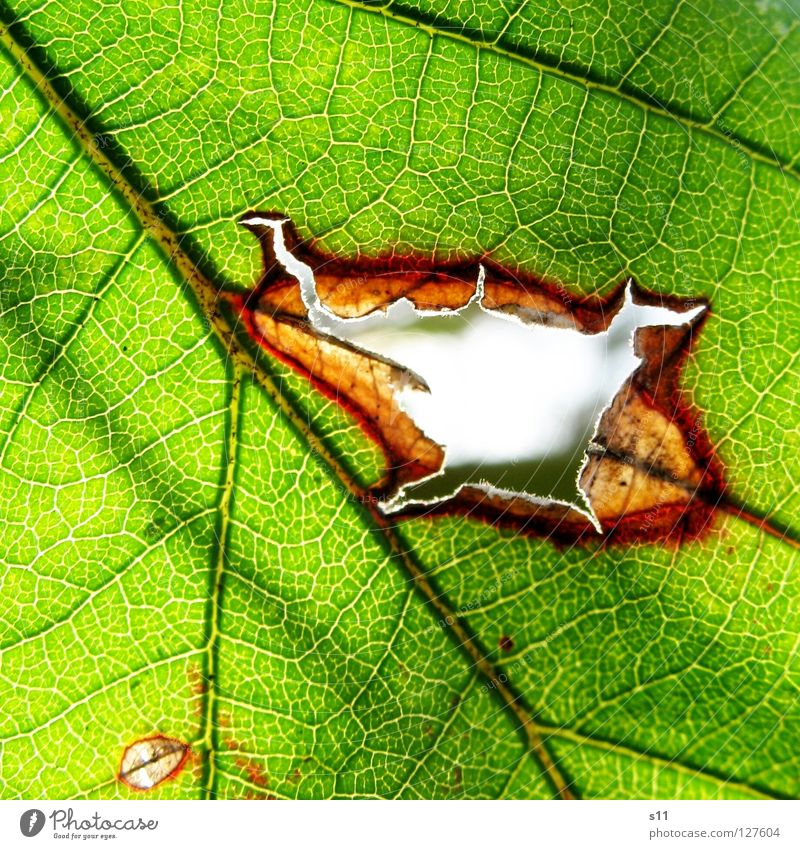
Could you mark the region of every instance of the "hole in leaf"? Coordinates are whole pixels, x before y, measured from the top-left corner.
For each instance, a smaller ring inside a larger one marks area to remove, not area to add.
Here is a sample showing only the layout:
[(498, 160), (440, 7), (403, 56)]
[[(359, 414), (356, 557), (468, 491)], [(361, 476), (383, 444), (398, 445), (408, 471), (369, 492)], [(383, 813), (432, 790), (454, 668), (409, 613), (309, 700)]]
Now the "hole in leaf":
[(190, 749), (188, 745), (177, 739), (159, 735), (138, 740), (126, 748), (123, 754), (118, 779), (133, 789), (143, 791), (149, 790), (167, 780), (175, 777), (186, 762)]
[(272, 213), (251, 213), (241, 221), (260, 238), (266, 271), (248, 300), (237, 303), (251, 333), (259, 343), (310, 378), (315, 386), (350, 410), (386, 453), (387, 471), (376, 493), (384, 513), (466, 512), (571, 539), (623, 531), (626, 537), (667, 537), (676, 529), (693, 536), (706, 525), (722, 486), (707, 439), (679, 397), (679, 368), (708, 309), (703, 302), (656, 298), (628, 280), (606, 299), (581, 297), (485, 261), (446, 266), (386, 260), (351, 262), (323, 255), (302, 244), (289, 221)]

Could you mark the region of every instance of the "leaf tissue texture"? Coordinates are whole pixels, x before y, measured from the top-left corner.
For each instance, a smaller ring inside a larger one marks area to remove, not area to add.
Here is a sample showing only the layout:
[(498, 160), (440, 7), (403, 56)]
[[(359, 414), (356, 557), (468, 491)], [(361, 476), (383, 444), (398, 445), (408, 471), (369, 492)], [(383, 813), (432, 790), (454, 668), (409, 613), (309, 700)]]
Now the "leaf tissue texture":
[[(798, 24), (793, 3), (538, 3), (517, 9), (477, 0), (377, 5), (350, 0), (283, 0), (218, 6), (194, 0), (163, 7), (46, 0), (3, 5), (1, 76), (0, 355), (0, 797), (123, 798), (143, 794), (119, 779), (124, 753), (136, 741), (161, 738), (188, 746), (186, 764), (146, 791), (147, 798), (250, 797), (729, 798), (796, 797), (800, 792), (798, 512), (800, 296)], [(251, 209), (281, 209), (319, 252), (355, 261), (383, 254), (432, 267), (485, 255), (500, 267), (567, 284), (569, 297), (606, 298), (629, 276), (664, 298), (700, 299), (711, 308), (681, 375), (681, 389), (724, 470), (725, 491), (705, 532), (695, 540), (577, 547), (458, 514), (388, 522), (370, 498), (382, 459), (350, 415), (252, 343), (230, 306), (262, 273), (251, 235), (234, 222)]]

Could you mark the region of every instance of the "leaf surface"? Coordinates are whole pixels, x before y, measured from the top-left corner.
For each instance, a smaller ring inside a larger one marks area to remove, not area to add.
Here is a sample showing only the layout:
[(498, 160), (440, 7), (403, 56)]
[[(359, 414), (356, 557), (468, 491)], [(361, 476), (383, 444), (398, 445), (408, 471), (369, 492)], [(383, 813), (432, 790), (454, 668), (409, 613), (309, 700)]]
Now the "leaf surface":
[[(342, 0), (217, 6), (194, 0), (154, 11), (144, 2), (106, 6), (49, 1), (4, 10), (0, 171), (8, 191), (0, 213), (2, 392), (0, 396), (0, 594), (0, 796), (117, 797), (134, 792), (116, 779), (123, 751), (136, 741), (160, 734), (192, 745), (188, 767), (150, 791), (153, 796), (777, 797), (798, 795), (798, 618), (797, 537), (799, 296), (797, 12), (790, 4), (626, 5), (440, 3), (379, 6)], [(731, 499), (743, 509), (720, 516), (707, 538), (673, 547), (566, 549), (461, 517), (385, 525), (357, 495), (381, 466), (375, 450), (344, 413), (268, 357), (256, 363), (215, 306), (214, 285), (247, 285), (258, 276), (259, 254), (234, 219), (252, 208), (283, 210), (326, 251), (351, 257), (386, 251), (443, 259), (480, 255), (568, 284), (575, 293), (604, 295), (627, 274), (663, 295), (708, 299), (713, 309), (682, 382), (725, 466)]]

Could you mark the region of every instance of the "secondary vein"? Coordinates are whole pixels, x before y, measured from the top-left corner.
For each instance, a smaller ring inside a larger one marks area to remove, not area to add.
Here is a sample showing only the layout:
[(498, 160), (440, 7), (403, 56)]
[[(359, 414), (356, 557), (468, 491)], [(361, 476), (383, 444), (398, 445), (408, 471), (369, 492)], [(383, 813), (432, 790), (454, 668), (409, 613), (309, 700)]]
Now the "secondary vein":
[(241, 386), (243, 374), (241, 368), (235, 366), (229, 404), (228, 433), (225, 449), (225, 472), (220, 493), (216, 556), (211, 575), (210, 588), (206, 617), (207, 630), (205, 654), (204, 695), (202, 711), (204, 722), (202, 743), (203, 747), (203, 778), (202, 783), (203, 798), (215, 798), (217, 741), (218, 667), (220, 631), (229, 526), (235, 479), (235, 470), (237, 459), (239, 418), (241, 402)]

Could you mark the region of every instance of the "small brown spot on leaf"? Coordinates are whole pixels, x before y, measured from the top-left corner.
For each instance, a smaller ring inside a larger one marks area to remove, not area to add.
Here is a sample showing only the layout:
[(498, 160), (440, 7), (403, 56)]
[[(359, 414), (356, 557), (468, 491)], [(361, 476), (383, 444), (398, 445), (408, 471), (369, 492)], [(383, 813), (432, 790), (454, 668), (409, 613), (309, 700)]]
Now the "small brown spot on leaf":
[(235, 762), (237, 766), (245, 773), (252, 784), (265, 788), (269, 786), (269, 782), (263, 770), (254, 760), (247, 758), (238, 758)]
[(510, 652), (514, 647), (514, 643), (512, 639), (507, 635), (503, 635), (499, 640), (498, 644), (500, 649), (504, 652)]
[(155, 735), (135, 742), (126, 748), (123, 754), (118, 779), (136, 791), (146, 791), (176, 776), (184, 765), (191, 748), (180, 740), (160, 735)]
[(199, 667), (193, 665), (189, 668), (188, 675), (191, 691), (195, 695), (202, 695), (207, 691), (206, 682)]

